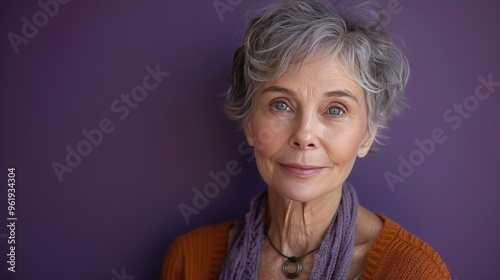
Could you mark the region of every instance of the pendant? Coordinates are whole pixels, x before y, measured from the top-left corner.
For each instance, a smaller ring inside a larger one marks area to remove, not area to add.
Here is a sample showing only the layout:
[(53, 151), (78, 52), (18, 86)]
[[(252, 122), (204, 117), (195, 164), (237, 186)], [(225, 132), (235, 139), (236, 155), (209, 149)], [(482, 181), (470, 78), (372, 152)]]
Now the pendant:
[[(301, 261), (297, 258), (293, 256), (294, 257), (290, 257), (285, 260), (282, 267), (282, 271), (285, 276), (290, 279), (293, 279), (299, 277), (302, 271), (302, 265)], [(294, 272), (289, 272), (288, 269), (288, 265), (291, 263), (295, 263), (297, 266), (296, 271)]]

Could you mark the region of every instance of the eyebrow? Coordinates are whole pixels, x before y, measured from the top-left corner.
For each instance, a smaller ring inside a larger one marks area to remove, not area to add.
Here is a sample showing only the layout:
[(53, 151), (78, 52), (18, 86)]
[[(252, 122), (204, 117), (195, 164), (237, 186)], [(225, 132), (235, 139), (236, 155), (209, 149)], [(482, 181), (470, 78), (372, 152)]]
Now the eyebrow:
[[(327, 92), (324, 93), (325, 96), (330, 97), (347, 97), (359, 104), (358, 99), (348, 90), (343, 89), (339, 90), (335, 90)], [(263, 94), (267, 92), (277, 92), (282, 93), (288, 95), (297, 95), (294, 91), (289, 89), (278, 86), (269, 86), (262, 90), (261, 94)]]

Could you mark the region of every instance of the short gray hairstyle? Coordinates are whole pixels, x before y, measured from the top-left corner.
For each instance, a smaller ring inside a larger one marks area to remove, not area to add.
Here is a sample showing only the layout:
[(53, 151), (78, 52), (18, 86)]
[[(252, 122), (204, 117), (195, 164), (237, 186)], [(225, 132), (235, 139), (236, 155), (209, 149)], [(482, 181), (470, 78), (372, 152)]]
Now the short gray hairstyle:
[[(243, 43), (237, 50), (233, 58), (232, 79), (225, 101), (225, 110), (230, 118), (244, 122), (248, 116), (252, 105), (252, 96), (261, 84), (278, 78), (293, 64), (298, 63), (302, 64), (320, 50), (325, 49), (340, 62), (346, 73), (364, 89), (368, 108), (368, 128), (375, 141), (380, 135), (380, 128), (386, 128), (387, 121), (394, 113), (398, 113), (404, 104), (402, 94), (409, 76), (409, 67), (407, 59), (400, 49), (394, 44), (390, 34), (380, 29), (381, 15), (364, 4), (352, 9), (344, 15), (325, 3), (314, 0), (292, 0), (274, 4), (263, 9), (262, 15), (250, 21), (246, 30)], [(367, 19), (366, 15), (378, 15), (379, 19)]]

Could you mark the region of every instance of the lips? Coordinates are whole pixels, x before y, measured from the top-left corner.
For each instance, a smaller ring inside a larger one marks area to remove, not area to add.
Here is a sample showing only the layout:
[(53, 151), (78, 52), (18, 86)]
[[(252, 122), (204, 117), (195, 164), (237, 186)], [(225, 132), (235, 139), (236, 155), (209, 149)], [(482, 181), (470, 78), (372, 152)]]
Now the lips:
[(323, 168), (324, 167), (295, 164), (280, 164), (281, 167), (286, 171), (296, 176), (301, 177), (309, 177), (314, 175), (320, 172)]

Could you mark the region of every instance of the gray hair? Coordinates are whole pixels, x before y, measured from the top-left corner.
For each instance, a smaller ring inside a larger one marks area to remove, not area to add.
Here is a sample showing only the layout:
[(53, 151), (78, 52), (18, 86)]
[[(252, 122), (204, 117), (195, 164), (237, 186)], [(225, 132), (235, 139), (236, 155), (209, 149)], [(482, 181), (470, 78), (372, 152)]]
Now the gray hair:
[(343, 16), (325, 3), (313, 0), (303, 1), (285, 1), (269, 6), (263, 10), (262, 15), (250, 21), (246, 30), (243, 43), (237, 50), (233, 59), (232, 78), (231, 85), (226, 96), (225, 105), (226, 112), (230, 118), (244, 122), (248, 116), (252, 105), (252, 96), (261, 84), (278, 78), (293, 64), (298, 63), (302, 64), (321, 49), (328, 49), (328, 54), (337, 58), (348, 75), (364, 89), (368, 108), (368, 127), (372, 136), (377, 140), (381, 128), (386, 128), (387, 121), (391, 115), (399, 112), (403, 104), (402, 93), (409, 76), (409, 66), (406, 57), (393, 42), (389, 33), (380, 29), (381, 18), (374, 20), (367, 20), (366, 15), (378, 14), (366, 5), (358, 6)]

